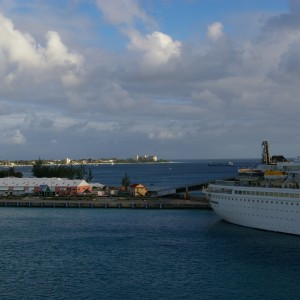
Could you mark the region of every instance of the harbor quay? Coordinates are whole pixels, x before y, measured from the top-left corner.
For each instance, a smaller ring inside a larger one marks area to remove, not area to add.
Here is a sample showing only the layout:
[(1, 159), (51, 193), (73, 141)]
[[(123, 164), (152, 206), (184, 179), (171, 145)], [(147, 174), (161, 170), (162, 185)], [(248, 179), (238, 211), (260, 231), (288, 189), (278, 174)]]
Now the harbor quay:
[(169, 198), (141, 198), (127, 197), (129, 198), (121, 197), (99, 197), (95, 198), (85, 197), (68, 197), (64, 198), (50, 197), (2, 197), (0, 200), (0, 207), (22, 207), (57, 208), (120, 208), (153, 209), (210, 209), (210, 205), (206, 197), (198, 197), (194, 199), (192, 198), (187, 200), (183, 199)]

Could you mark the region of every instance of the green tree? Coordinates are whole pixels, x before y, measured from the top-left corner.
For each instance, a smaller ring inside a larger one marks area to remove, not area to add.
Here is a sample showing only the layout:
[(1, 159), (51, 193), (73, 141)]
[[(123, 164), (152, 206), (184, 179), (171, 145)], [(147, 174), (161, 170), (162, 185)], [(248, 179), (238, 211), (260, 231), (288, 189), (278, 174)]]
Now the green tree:
[(126, 190), (127, 190), (130, 184), (130, 179), (128, 175), (127, 176), (127, 172), (126, 171), (125, 175), (122, 180), (122, 186), (124, 186)]
[(9, 177), (16, 177), (21, 178), (23, 177), (23, 173), (16, 171), (15, 171), (14, 167), (10, 167), (9, 169), (4, 170), (0, 170), (0, 178)]
[(82, 165), (77, 166), (67, 165), (50, 166), (46, 165), (45, 164), (43, 160), (39, 159), (40, 160), (37, 160), (33, 166), (32, 171), (33, 175), (38, 178), (45, 177), (49, 178), (54, 177), (62, 178), (75, 179), (83, 179), (87, 172), (84, 166)]
[(90, 182), (93, 178), (92, 170), (90, 167), (88, 170), (88, 174), (86, 180), (88, 182)]

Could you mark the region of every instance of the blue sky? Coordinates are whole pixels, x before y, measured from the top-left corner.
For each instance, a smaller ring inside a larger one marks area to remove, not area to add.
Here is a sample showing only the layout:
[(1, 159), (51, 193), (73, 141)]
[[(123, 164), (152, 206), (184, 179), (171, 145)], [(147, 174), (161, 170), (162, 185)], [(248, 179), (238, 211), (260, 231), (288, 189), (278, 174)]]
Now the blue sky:
[(1, 159), (35, 159), (39, 157), (47, 159), (114, 157), (126, 158), (138, 155), (157, 155), (161, 158), (171, 159), (182, 158), (236, 158), (259, 157), (261, 140), (268, 140), (275, 153), (293, 157), (300, 153), (298, 136), (300, 55), (300, 3), (296, 0), (75, 0), (12, 0), (0, 0), (0, 113), (2, 124), (0, 131)]

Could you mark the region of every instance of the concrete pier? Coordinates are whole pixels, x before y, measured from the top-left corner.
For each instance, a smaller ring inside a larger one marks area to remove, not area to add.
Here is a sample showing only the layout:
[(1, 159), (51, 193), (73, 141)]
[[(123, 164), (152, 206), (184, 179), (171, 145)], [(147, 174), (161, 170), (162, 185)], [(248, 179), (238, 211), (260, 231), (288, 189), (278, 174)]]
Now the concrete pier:
[(120, 208), (143, 209), (211, 209), (208, 201), (206, 197), (186, 200), (183, 199), (165, 198), (134, 198), (112, 197), (107, 197), (87, 198), (83, 197), (59, 198), (52, 197), (52, 198), (37, 197), (15, 198), (12, 197), (8, 198), (0, 198), (0, 207), (28, 207), (35, 208), (33, 207), (46, 208)]

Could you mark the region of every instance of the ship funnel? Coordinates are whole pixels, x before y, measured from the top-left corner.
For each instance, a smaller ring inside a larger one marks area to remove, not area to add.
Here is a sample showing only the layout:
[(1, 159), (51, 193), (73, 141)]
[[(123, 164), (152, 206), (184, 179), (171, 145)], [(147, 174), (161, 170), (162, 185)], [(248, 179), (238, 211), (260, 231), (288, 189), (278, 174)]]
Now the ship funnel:
[(269, 148), (268, 143), (267, 141), (263, 141), (262, 144), (262, 163), (264, 164), (268, 164), (266, 165), (270, 164), (270, 159)]

